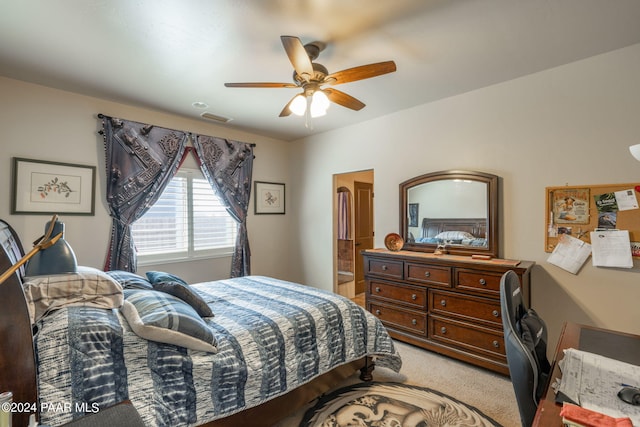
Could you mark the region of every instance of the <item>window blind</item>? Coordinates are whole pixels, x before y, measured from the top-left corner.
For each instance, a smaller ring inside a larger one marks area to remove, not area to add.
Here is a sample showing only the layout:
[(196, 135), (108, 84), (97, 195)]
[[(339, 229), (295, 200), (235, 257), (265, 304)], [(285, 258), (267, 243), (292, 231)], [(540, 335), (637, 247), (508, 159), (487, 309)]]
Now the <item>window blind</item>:
[(233, 251), (237, 233), (237, 224), (227, 211), (209, 184), (197, 170), (180, 170), (167, 186), (159, 199), (132, 227), (132, 235), (140, 263), (228, 255)]

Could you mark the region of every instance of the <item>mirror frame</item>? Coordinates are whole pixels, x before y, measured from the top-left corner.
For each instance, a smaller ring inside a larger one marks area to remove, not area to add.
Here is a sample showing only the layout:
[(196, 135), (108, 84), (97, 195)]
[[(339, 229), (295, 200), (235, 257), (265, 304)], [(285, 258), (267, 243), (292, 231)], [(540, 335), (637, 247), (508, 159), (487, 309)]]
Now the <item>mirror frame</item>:
[(404, 240), (403, 250), (425, 252), (435, 252), (437, 245), (426, 243), (410, 243), (408, 236), (408, 190), (418, 185), (430, 182), (443, 180), (460, 179), (482, 182), (487, 184), (487, 223), (488, 231), (486, 247), (464, 247), (460, 245), (447, 246), (448, 254), (461, 255), (487, 255), (493, 257), (499, 257), (499, 232), (498, 228), (499, 204), (499, 177), (495, 175), (481, 172), (456, 170), (450, 170), (425, 174), (415, 177), (403, 182), (399, 185), (400, 213), (400, 233)]

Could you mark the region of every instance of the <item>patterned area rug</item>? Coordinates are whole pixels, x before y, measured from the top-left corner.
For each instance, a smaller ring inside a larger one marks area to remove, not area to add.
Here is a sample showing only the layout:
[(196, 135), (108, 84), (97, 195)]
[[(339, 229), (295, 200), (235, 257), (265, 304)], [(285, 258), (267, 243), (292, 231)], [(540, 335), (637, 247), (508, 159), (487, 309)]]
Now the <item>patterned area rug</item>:
[(477, 409), (439, 392), (427, 388), (397, 383), (373, 383), (360, 383), (340, 389), (322, 397), (314, 407), (308, 410), (300, 423), (300, 427), (374, 426), (387, 427), (430, 427), (435, 426), (486, 427), (493, 426), (500, 427), (500, 425)]

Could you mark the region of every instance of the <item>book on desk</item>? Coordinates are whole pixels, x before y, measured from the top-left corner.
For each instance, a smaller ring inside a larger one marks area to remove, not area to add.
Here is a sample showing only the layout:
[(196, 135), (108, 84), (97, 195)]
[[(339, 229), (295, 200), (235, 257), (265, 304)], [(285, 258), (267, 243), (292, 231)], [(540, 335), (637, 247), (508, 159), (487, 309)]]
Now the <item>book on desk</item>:
[(567, 427), (633, 427), (633, 425), (630, 418), (626, 417), (615, 418), (607, 415), (586, 409), (570, 403), (564, 403), (560, 414), (562, 417), (563, 424)]

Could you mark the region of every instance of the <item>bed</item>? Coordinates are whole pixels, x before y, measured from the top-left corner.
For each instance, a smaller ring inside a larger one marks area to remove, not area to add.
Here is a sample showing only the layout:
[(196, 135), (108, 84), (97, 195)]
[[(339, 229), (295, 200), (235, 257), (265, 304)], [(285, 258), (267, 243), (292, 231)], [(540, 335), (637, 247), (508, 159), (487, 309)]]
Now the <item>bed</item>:
[(415, 239), (415, 243), (445, 244), (447, 243), (481, 247), (487, 245), (486, 236), (487, 218), (423, 218), (421, 226), (421, 235)]
[[(125, 272), (109, 272), (110, 280), (122, 289), (119, 309), (87, 304), (55, 307), (44, 312), (34, 311), (30, 297), (34, 291), (34, 279), (23, 281), (24, 269), (20, 269), (0, 286), (0, 300), (4, 304), (0, 314), (0, 391), (12, 390), (14, 403), (14, 427), (26, 426), (29, 413), (38, 412), (40, 423), (56, 426), (126, 400), (130, 400), (148, 426), (223, 426), (260, 424), (268, 426), (317, 397), (360, 368), (362, 380), (370, 380), (374, 364), (399, 371), (401, 361), (388, 334), (377, 318), (345, 298), (311, 287), (262, 276), (253, 276), (187, 285), (189, 293), (199, 297), (213, 316), (198, 317), (205, 323), (205, 346), (192, 349), (173, 343), (166, 343), (140, 337), (150, 331), (157, 333), (157, 328), (145, 324), (144, 305), (138, 305), (147, 295), (164, 300), (175, 296), (128, 281)], [(0, 220), (0, 270), (5, 271), (22, 257), (24, 252), (17, 235), (6, 222)]]

